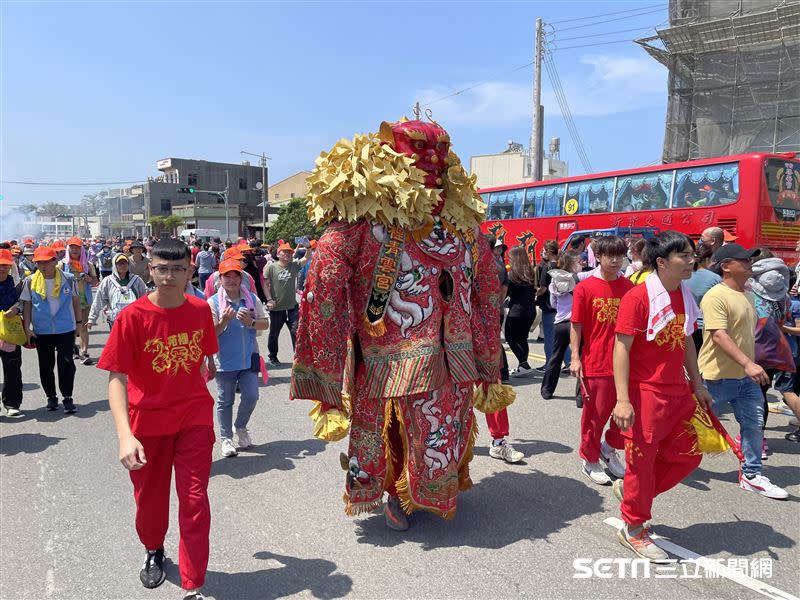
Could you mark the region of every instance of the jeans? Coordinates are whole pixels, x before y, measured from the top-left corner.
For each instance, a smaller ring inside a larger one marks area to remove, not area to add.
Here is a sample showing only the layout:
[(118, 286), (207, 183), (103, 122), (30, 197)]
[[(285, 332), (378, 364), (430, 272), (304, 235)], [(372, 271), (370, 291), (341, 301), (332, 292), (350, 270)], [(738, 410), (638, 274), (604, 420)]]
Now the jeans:
[(74, 331), (63, 333), (36, 336), (36, 348), (39, 364), (40, 381), (47, 398), (57, 398), (54, 368), (57, 367), (58, 377), (58, 387), (63, 397), (72, 397), (76, 369), (73, 359), (73, 342), (75, 335)]
[(198, 280), (199, 286), (198, 286), (201, 291), (204, 290), (207, 280), (211, 277), (213, 273), (199, 273), (198, 276)]
[(296, 339), (296, 335), (299, 316), (299, 311), (298, 306), (288, 310), (270, 310), (269, 315), (270, 319), (268, 341), (267, 345), (268, 349), (268, 358), (272, 361), (277, 361), (278, 345), (278, 340), (280, 332), (285, 323), (289, 329), (293, 348), (294, 351)]
[(552, 396), (558, 383), (561, 372), (562, 362), (569, 350), (571, 325), (569, 321), (565, 321), (554, 325), (553, 338), (553, 348), (547, 363), (541, 386), (541, 393), (545, 396)]
[(764, 420), (763, 399), (759, 385), (749, 378), (737, 379), (708, 380), (704, 382), (706, 387), (713, 398), (713, 411), (718, 415), (727, 402), (731, 404), (736, 419), (740, 426), (741, 445), (745, 460), (742, 469), (746, 475), (752, 475), (759, 474), (762, 469), (761, 452), (762, 446), (762, 427)]
[(241, 371), (217, 372), (215, 378), (218, 396), (216, 404), (216, 410), (221, 439), (231, 439), (233, 434), (232, 429), (232, 415), (237, 381), (239, 385), (241, 398), (234, 425), (236, 429), (246, 428), (257, 402), (259, 396), (258, 381), (258, 373), (248, 370)]
[(548, 361), (552, 352), (554, 335), (554, 329), (555, 311), (548, 311), (542, 310), (542, 319), (541, 326), (543, 331), (544, 343), (545, 360)]
[(3, 373), (4, 380), (3, 380), (2, 403), (6, 408), (14, 408), (19, 409), (21, 405), (23, 394), (23, 385), (21, 369), (22, 358), (21, 351), (21, 346), (17, 346), (11, 352), (7, 352), (0, 350), (0, 359), (2, 363)]

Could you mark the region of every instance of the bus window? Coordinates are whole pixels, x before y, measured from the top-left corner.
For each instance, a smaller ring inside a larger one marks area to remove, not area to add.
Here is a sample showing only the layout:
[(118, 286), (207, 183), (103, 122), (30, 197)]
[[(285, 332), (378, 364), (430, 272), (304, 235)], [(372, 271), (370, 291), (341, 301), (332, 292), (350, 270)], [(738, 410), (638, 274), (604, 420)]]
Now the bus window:
[(570, 183), (565, 206), (565, 214), (582, 214), (611, 212), (611, 199), (614, 187), (614, 178), (603, 179)]
[(489, 220), (503, 220), (515, 218), (519, 218), (522, 208), (522, 200), (524, 196), (524, 190), (520, 189), (516, 190), (512, 190), (493, 192), (490, 194), (489, 207)]
[(724, 164), (703, 166), (680, 169), (676, 170), (676, 176), (672, 204), (672, 208), (702, 207), (727, 204), (737, 201), (739, 193), (739, 163), (726, 163)]
[(662, 171), (658, 172), (624, 176), (620, 176), (618, 180), (614, 206), (616, 211), (622, 212), (630, 211), (664, 209), (669, 207), (669, 199), (673, 176), (673, 171)]
[(562, 214), (561, 212), (565, 188), (564, 184), (552, 185), (527, 188), (526, 192), (525, 203), (526, 206), (534, 205), (534, 216), (539, 217), (554, 216), (558, 216)]
[(782, 221), (796, 221), (800, 215), (800, 184), (797, 183), (800, 176), (800, 163), (788, 160), (776, 159), (768, 159), (765, 169), (765, 173), (769, 198), (774, 209), (776, 218)]

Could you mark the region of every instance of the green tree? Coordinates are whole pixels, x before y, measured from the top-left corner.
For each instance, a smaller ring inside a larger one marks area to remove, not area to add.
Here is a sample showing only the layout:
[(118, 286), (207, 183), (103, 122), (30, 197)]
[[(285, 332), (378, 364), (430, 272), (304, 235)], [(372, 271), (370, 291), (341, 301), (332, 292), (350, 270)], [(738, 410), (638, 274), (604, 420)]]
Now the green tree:
[(280, 208), (277, 220), (266, 230), (265, 239), (267, 243), (273, 243), (281, 239), (293, 243), (296, 237), (306, 236), (310, 239), (320, 237), (326, 227), (317, 227), (308, 219), (305, 198), (294, 198)]
[(41, 206), (37, 207), (36, 212), (38, 216), (52, 216), (52, 217), (64, 215), (73, 215), (73, 206), (66, 205), (59, 203), (49, 202)]
[(163, 223), (164, 228), (172, 234), (177, 234), (177, 230), (178, 226), (183, 225), (185, 221), (185, 218), (173, 214), (168, 216), (164, 218)]

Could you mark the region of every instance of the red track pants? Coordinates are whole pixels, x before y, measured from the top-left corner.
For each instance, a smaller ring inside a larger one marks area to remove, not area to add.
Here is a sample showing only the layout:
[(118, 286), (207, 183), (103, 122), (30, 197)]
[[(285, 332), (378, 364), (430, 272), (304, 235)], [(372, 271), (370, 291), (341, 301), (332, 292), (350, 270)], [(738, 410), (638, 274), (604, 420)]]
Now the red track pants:
[[(585, 389), (581, 419), (581, 435), (579, 455), (590, 464), (599, 462), (602, 435), (606, 424), (610, 418), (617, 400), (615, 385), (613, 376), (602, 376), (600, 377), (584, 377), (583, 384)], [(612, 420), (605, 436), (606, 443), (613, 448), (620, 450), (624, 449), (624, 440), (615, 422)]]
[(500, 411), (495, 413), (489, 413), (485, 415), (488, 428), (492, 439), (498, 439), (506, 437), (509, 435), (509, 421), (507, 411), (505, 408)]
[(136, 505), (136, 527), (139, 538), (147, 550), (154, 550), (162, 547), (168, 529), (171, 476), (174, 465), (176, 488), (179, 504), (179, 523), (180, 535), (178, 560), (182, 587), (186, 589), (202, 588), (205, 578), (209, 554), (210, 508), (207, 492), (211, 466), (214, 437), (213, 427), (198, 426), (182, 430), (172, 436), (138, 437), (144, 448), (147, 464), (142, 468), (130, 472)]
[(696, 438), (689, 430), (686, 423), (693, 415), (695, 403), (687, 391), (687, 396), (669, 396), (645, 390), (630, 388), (630, 398), (636, 417), (633, 427), (624, 433), (627, 466), (624, 481), (624, 499), (621, 505), (621, 518), (631, 526), (636, 527), (651, 519), (651, 508), (655, 496), (669, 490), (680, 482), (700, 464), (703, 455), (692, 453)]

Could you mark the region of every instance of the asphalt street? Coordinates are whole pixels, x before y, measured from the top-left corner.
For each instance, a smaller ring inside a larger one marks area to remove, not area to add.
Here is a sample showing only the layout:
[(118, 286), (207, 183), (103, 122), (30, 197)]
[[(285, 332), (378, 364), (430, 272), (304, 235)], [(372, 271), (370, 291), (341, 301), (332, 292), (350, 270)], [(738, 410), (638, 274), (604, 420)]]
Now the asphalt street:
[[(611, 488), (596, 486), (581, 474), (577, 452), (580, 412), (573, 401), (574, 380), (563, 376), (555, 398), (545, 401), (538, 395), (540, 376), (512, 380), (518, 395), (510, 410), (512, 444), (527, 456), (522, 464), (509, 465), (489, 457), (484, 417), (471, 471), (475, 487), (460, 497), (457, 518), (448, 522), (426, 514), (414, 514), (409, 532), (389, 532), (380, 513), (353, 518), (345, 516), (341, 499), (344, 479), (338, 457), (347, 441), (326, 444), (310, 436), (309, 403), (288, 401), (289, 367), (272, 369), (249, 427), (255, 446), (234, 458), (222, 458), (216, 445), (209, 493), (212, 506), (211, 556), (204, 594), (217, 600), (264, 599), (284, 597), (423, 598), (788, 598), (800, 592), (800, 504), (800, 446), (786, 440), (789, 416), (771, 414), (766, 434), (773, 452), (765, 464), (765, 474), (792, 494), (787, 501), (770, 500), (738, 489), (736, 460), (732, 454), (708, 458), (686, 481), (654, 502), (654, 532), (687, 552), (714, 559), (745, 559), (771, 565), (771, 573), (752, 578), (712, 577), (702, 568), (694, 579), (678, 569), (666, 576), (617, 577), (618, 562), (611, 577), (576, 578), (575, 560), (631, 558), (606, 520), (620, 516)], [(107, 373), (77, 364), (76, 416), (45, 412), (45, 398), (39, 386), (35, 352), (25, 350), (23, 361), (25, 418), (0, 417), (0, 599), (144, 599), (181, 598), (177, 567), (171, 563), (167, 582), (156, 590), (144, 590), (137, 577), (144, 555), (134, 529), (134, 506), (129, 478), (117, 459), (117, 442), (107, 402)], [(177, 562), (177, 504), (173, 496), (170, 532), (166, 541), (167, 556)], [(108, 332), (101, 328), (91, 335), (93, 356), (100, 354)], [(288, 334), (284, 330), (280, 358), (287, 366), (291, 357)], [(533, 353), (542, 355), (541, 344), (531, 343)], [(731, 415), (722, 420), (735, 433)]]

